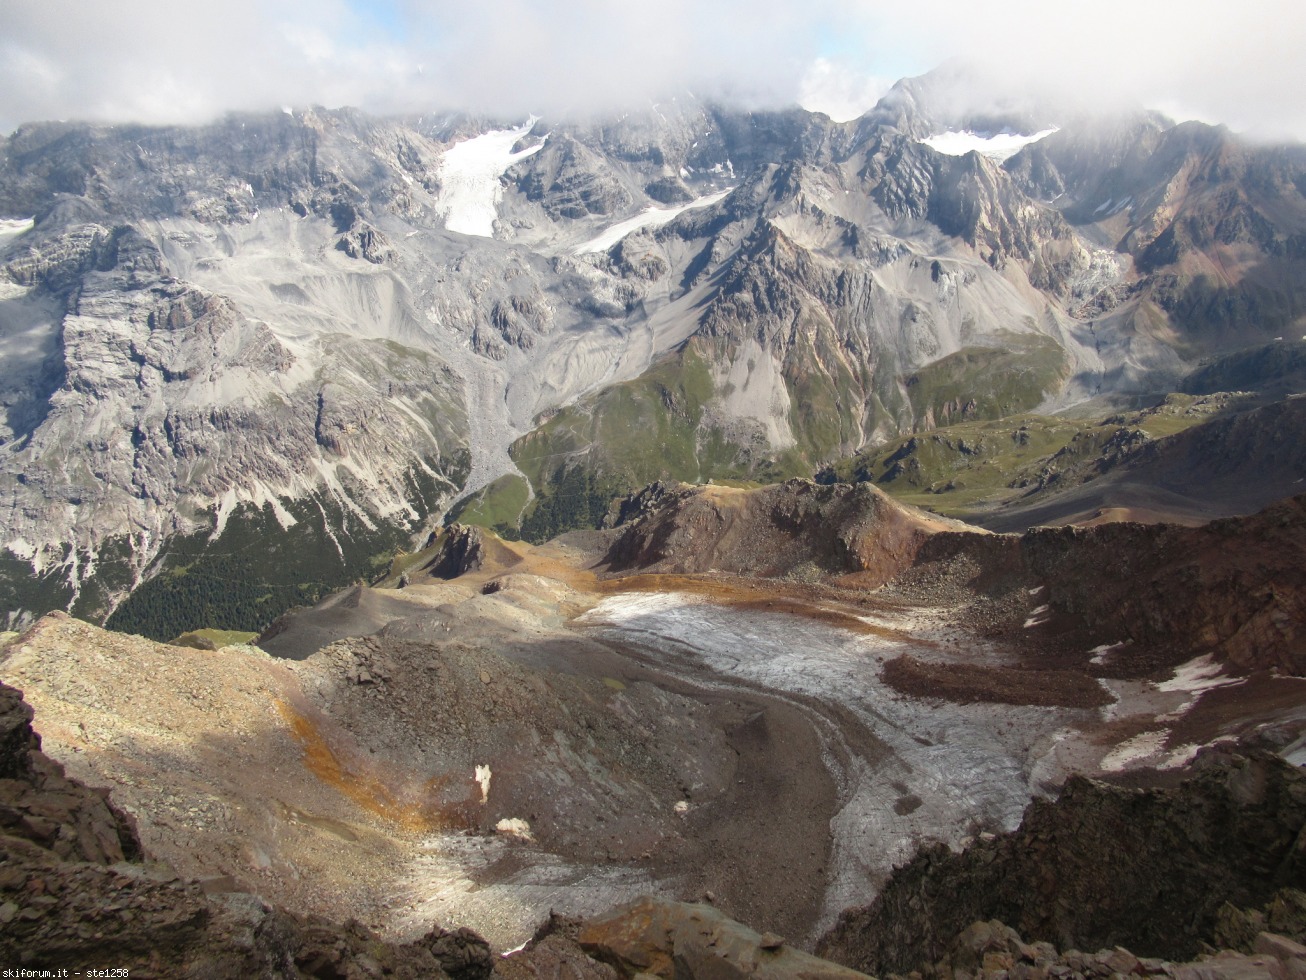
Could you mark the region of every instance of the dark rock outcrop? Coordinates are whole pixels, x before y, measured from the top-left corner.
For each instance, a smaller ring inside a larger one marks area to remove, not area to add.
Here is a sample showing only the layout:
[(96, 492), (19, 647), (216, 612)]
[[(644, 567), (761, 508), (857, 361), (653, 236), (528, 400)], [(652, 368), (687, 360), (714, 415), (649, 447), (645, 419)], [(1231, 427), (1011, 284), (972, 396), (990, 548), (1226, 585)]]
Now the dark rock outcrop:
[(583, 925), (582, 921), (552, 913), (522, 951), (505, 956), (497, 965), (496, 971), (503, 980), (618, 980), (618, 974), (614, 968), (589, 956), (579, 945), (577, 937)]
[(693, 196), (682, 180), (675, 176), (669, 175), (658, 178), (646, 185), (645, 192), (649, 197), (666, 205), (674, 205), (692, 200)]
[(995, 918), (1014, 925), (1025, 937), (1083, 949), (1125, 945), (1141, 954), (1189, 959), (1214, 937), (1218, 914), (1226, 902), (1240, 908), (1266, 904), (1278, 888), (1306, 885), (1306, 774), (1270, 754), (1226, 755), (1210, 752), (1199, 756), (1194, 776), (1174, 789), (1126, 789), (1074, 776), (1055, 802), (1034, 801), (1018, 831), (979, 841), (958, 855), (941, 845), (925, 849), (895, 873), (872, 905), (846, 911), (816, 947), (819, 954), (867, 972), (907, 972), (937, 961), (968, 923)]
[(444, 971), (454, 980), (486, 980), (494, 970), (494, 957), (487, 942), (470, 929), (460, 928), (451, 931), (436, 927), (416, 944), (429, 951)]
[(1074, 949), (1059, 951), (1048, 942), (1026, 943), (1016, 931), (996, 920), (972, 923), (953, 941), (946, 956), (923, 971), (935, 980), (1007, 980), (1010, 976), (1027, 979), (1054, 977), (1064, 980), (1084, 980), (1091, 977), (1164, 976), (1179, 980), (1295, 980), (1306, 973), (1306, 948), (1290, 937), (1260, 930), (1247, 944), (1247, 949), (1224, 949), (1203, 956), (1196, 962), (1176, 963), (1154, 958), (1141, 958), (1122, 946), (1089, 953)]
[(435, 578), (452, 579), (481, 568), (484, 562), (485, 554), (484, 532), (476, 526), (453, 524), (446, 529), (441, 538), (439, 550), (422, 569)]
[[(1276, 669), (1297, 676), (1306, 676), (1306, 495), (1278, 501), (1255, 515), (1216, 520), (1197, 527), (1119, 522), (1090, 526), (1036, 527), (1021, 536), (941, 532), (923, 543), (909, 577), (920, 577), (960, 559), (973, 563), (970, 588), (993, 595), (1013, 595), (1021, 588), (1045, 587), (1037, 603), (1048, 605), (1057, 624), (1038, 633), (1040, 643), (1084, 650), (1098, 644), (1130, 643), (1131, 653), (1112, 662), (1118, 668), (1144, 673), (1208, 654), (1244, 671)], [(1021, 603), (1020, 616), (993, 631), (1029, 635), (1020, 627), (1029, 603)]]
[(1295, 497), (1250, 517), (1219, 520), (1197, 528), (1119, 524), (1087, 529), (1038, 529), (1025, 536), (1021, 546), (1027, 563), (1039, 579), (1048, 583), (1048, 599), (1053, 607), (1083, 618), (1090, 628), (1114, 630), (1141, 644), (1169, 649), (1182, 660), (1208, 652), (1247, 670), (1277, 668), (1301, 677), (1306, 668), (1306, 497)]
[(9, 841), (22, 841), (26, 851), (30, 845), (49, 854), (52, 859), (111, 864), (125, 860), (140, 860), (141, 849), (133, 821), (108, 800), (107, 791), (96, 791), (67, 778), (61, 766), (40, 752), (40, 737), (31, 729), (32, 710), (22, 699), (21, 692), (0, 684), (0, 832)]
[(360, 224), (350, 229), (337, 241), (336, 248), (352, 258), (357, 259), (361, 258), (373, 264), (382, 264), (395, 257), (394, 251), (383, 234), (371, 226)]
[(627, 529), (607, 553), (607, 566), (614, 571), (634, 570), (678, 574), (718, 571), (767, 577), (857, 573), (862, 585), (881, 585), (909, 566), (928, 536), (947, 525), (898, 504), (869, 484), (822, 486), (809, 481), (795, 480), (750, 491), (658, 483), (622, 503), (617, 517)]

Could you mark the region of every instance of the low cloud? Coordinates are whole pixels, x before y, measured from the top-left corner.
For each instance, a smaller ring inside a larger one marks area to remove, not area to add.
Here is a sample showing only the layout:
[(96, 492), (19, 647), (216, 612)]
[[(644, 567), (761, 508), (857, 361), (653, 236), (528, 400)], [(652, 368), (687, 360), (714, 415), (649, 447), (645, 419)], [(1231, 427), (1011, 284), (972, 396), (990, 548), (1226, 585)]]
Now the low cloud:
[(871, 75), (825, 57), (818, 57), (809, 67), (801, 79), (798, 95), (798, 103), (809, 110), (823, 112), (837, 122), (847, 121), (858, 117), (875, 104), (891, 85), (894, 80)]
[(1126, 0), (1097, 0), (1093, 3), (1050, 4), (1040, 0), (1017, 0), (980, 4), (958, 0), (919, 0), (908, 8), (888, 4), (850, 0), (842, 8), (851, 29), (870, 37), (888, 38), (919, 63), (936, 64), (957, 56), (981, 64), (1014, 92), (1035, 93), (1095, 109), (1142, 105), (1182, 117), (1222, 123), (1257, 136), (1301, 139), (1306, 137), (1306, 60), (1300, 56), (1306, 39), (1306, 6), (1273, 0), (1234, 5), (1221, 0), (1155, 0), (1144, 4)]
[(868, 107), (892, 78), (960, 57), (986, 64), (1012, 90), (1056, 95), (1098, 108), (1140, 103), (1271, 137), (1306, 137), (1306, 7), (1273, 2), (1232, 7), (1216, 0), (1139, 4), (1118, 0), (1056, 5), (1030, 0), (977, 4), (970, 0), (922, 0), (912, 5), (878, 0), (714, 0), (669, 0), (654, 6), (591, 0), (491, 0), (476, 6), (448, 0), (119, 0), (89, 5), (79, 0), (8, 0), (0, 34), (0, 130), (35, 119), (66, 118), (153, 122), (198, 121), (229, 111), (313, 104), (358, 106), (382, 112), (460, 108), (503, 116), (611, 111), (688, 92), (750, 104), (805, 104), (844, 119)]

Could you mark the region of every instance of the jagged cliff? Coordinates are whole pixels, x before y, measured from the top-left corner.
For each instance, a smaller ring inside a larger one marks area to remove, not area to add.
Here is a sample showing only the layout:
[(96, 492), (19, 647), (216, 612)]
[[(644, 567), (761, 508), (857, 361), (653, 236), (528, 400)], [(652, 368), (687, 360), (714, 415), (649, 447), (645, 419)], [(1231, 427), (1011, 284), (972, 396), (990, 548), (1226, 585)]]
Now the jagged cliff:
[(1028, 939), (1052, 942), (1062, 950), (1127, 946), (1135, 953), (1172, 959), (1192, 958), (1204, 943), (1216, 945), (1217, 914), (1228, 902), (1237, 909), (1266, 905), (1282, 887), (1301, 888), (1306, 881), (1300, 837), (1306, 818), (1306, 781), (1299, 769), (1265, 753), (1247, 756), (1202, 757), (1194, 775), (1174, 789), (1127, 789), (1079, 778), (1071, 779), (1055, 802), (1035, 801), (1018, 831), (979, 841), (958, 855), (939, 847), (926, 849), (895, 873), (871, 907), (848, 910), (818, 946), (821, 954), (869, 973), (906, 973), (941, 960), (953, 938), (975, 920), (1001, 919)]
[[(236, 116), (201, 128), (30, 124), (8, 138), (0, 171), (0, 278), (4, 289), (0, 576), (14, 621), (57, 604), (102, 617), (147, 581), (159, 583), (117, 622), (161, 635), (175, 625), (239, 625), (237, 609), (204, 611), (199, 578), (261, 583), (247, 601), (274, 611), (357, 577), (380, 554), (425, 532), (460, 493), (484, 490), (463, 506), (470, 519), (539, 540), (563, 528), (598, 524), (611, 499), (659, 477), (781, 480), (907, 431), (1171, 384), (1199, 357), (1289, 329), (1299, 311), (1302, 153), (1244, 145), (1222, 130), (1142, 115), (1117, 121), (1073, 119), (1008, 160), (942, 153), (922, 139), (954, 126), (1020, 127), (1056, 122), (1034, 112), (948, 113), (949, 73), (900, 87), (862, 120), (841, 126), (804, 111), (748, 112), (686, 100), (612, 121), (529, 120), (515, 127), (451, 114), (380, 120), (349, 110)], [(249, 538), (274, 539), (304, 567), (281, 581), (256, 560), (232, 569), (216, 559), (249, 551)], [(160, 622), (162, 608), (188, 609), (182, 623)]]

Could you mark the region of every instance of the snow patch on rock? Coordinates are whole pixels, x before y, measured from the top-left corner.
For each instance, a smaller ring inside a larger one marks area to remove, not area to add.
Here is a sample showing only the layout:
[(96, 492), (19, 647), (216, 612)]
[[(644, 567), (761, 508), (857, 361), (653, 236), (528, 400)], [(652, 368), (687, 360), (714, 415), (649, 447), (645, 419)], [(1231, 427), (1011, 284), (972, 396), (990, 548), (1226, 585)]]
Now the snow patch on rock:
[(1156, 686), (1159, 691), (1196, 693), (1241, 682), (1239, 679), (1222, 676), (1222, 666), (1214, 661), (1213, 655), (1207, 654), (1185, 663), (1174, 669), (1174, 675), (1170, 680), (1157, 683)]
[(656, 228), (667, 224), (682, 213), (689, 210), (710, 206), (724, 199), (734, 188), (728, 188), (722, 191), (701, 197), (685, 204), (667, 208), (649, 207), (633, 217), (617, 223), (594, 238), (580, 245), (574, 250), (574, 254), (579, 255), (605, 251), (633, 232), (645, 228)]
[(495, 130), (458, 143), (445, 152), (437, 173), (442, 186), (436, 205), (436, 212), (444, 217), (446, 230), (491, 239), (503, 191), (500, 179), (510, 166), (540, 151), (544, 142), (514, 153), (512, 147), (530, 132), (538, 119), (532, 115), (523, 126), (510, 130)]
[(1091, 663), (1095, 665), (1105, 665), (1113, 653), (1129, 645), (1130, 641), (1124, 641), (1112, 644), (1104, 644), (1094, 647), (1089, 651), (1092, 655)]
[(1147, 759), (1155, 755), (1161, 751), (1169, 734), (1168, 730), (1143, 732), (1119, 744), (1100, 761), (1100, 769), (1104, 772), (1121, 772), (1131, 763)]
[(498, 821), (495, 828), (497, 833), (528, 841), (535, 840), (528, 821), (521, 818), (503, 818)]
[(1050, 618), (1050, 607), (1047, 605), (1041, 605), (1034, 609), (1024, 623), (1023, 628), (1027, 629), (1035, 627), (1044, 623)]
[(26, 219), (0, 219), (0, 245), (6, 244), (10, 240), (19, 236), (32, 229), (35, 223), (35, 218)]

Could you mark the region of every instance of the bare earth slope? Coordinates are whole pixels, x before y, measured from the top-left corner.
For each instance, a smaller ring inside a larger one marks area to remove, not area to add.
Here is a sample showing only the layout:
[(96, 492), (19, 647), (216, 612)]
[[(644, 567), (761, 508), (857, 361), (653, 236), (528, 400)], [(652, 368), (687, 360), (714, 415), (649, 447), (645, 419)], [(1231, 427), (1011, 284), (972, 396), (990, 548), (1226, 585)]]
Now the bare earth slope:
[[(533, 547), (454, 527), (423, 553), (403, 558), (389, 578), (288, 618), (274, 638), (301, 660), (278, 659), (250, 646), (202, 652), (109, 633), (64, 617), (47, 617), (2, 650), (0, 680), (25, 689), (48, 751), (91, 785), (108, 785), (138, 823), (144, 846), (188, 875), (223, 875), (295, 912), (357, 917), (398, 942), (418, 938), (434, 923), (473, 926), (501, 950), (526, 940), (550, 910), (587, 916), (643, 894), (714, 900), (724, 912), (808, 946), (849, 906), (866, 904), (920, 845), (1015, 829), (1030, 799), (1056, 790), (1072, 771), (1145, 779), (1145, 765), (1166, 773), (1213, 741), (1251, 738), (1293, 755), (1306, 721), (1292, 656), (1241, 657), (1237, 638), (1278, 630), (1289, 653), (1300, 631), (1301, 501), (1290, 501), (1254, 517), (1192, 530), (1131, 525), (1006, 536), (963, 532), (863, 489), (794, 483), (757, 491), (664, 487), (632, 502), (629, 524)], [(1187, 620), (1191, 647), (1160, 643), (1149, 628)], [(1195, 617), (1182, 585), (1207, 588)], [(1216, 624), (1213, 645), (1201, 646), (1205, 622)]]
[(799, 573), (851, 576), (842, 580), (873, 589), (908, 568), (927, 537), (940, 530), (967, 526), (899, 505), (869, 484), (823, 487), (797, 480), (749, 491), (720, 487), (698, 488), (656, 484), (622, 505), (622, 518), (645, 517), (624, 531), (605, 558), (612, 572), (699, 573), (717, 571), (729, 574), (773, 578)]
[(0, 953), (11, 968), (27, 969), (37, 976), (59, 971), (97, 969), (144, 977), (203, 976), (212, 978), (366, 976), (407, 978), (455, 976), (467, 980), (490, 973), (490, 953), (478, 936), (434, 930), (404, 946), (384, 942), (354, 921), (343, 926), (274, 909), (222, 877), (183, 882), (165, 865), (147, 861), (134, 825), (106, 797), (65, 776), (61, 767), (41, 751), (41, 740), (31, 729), (32, 710), (15, 690), (0, 684), (0, 922)]

